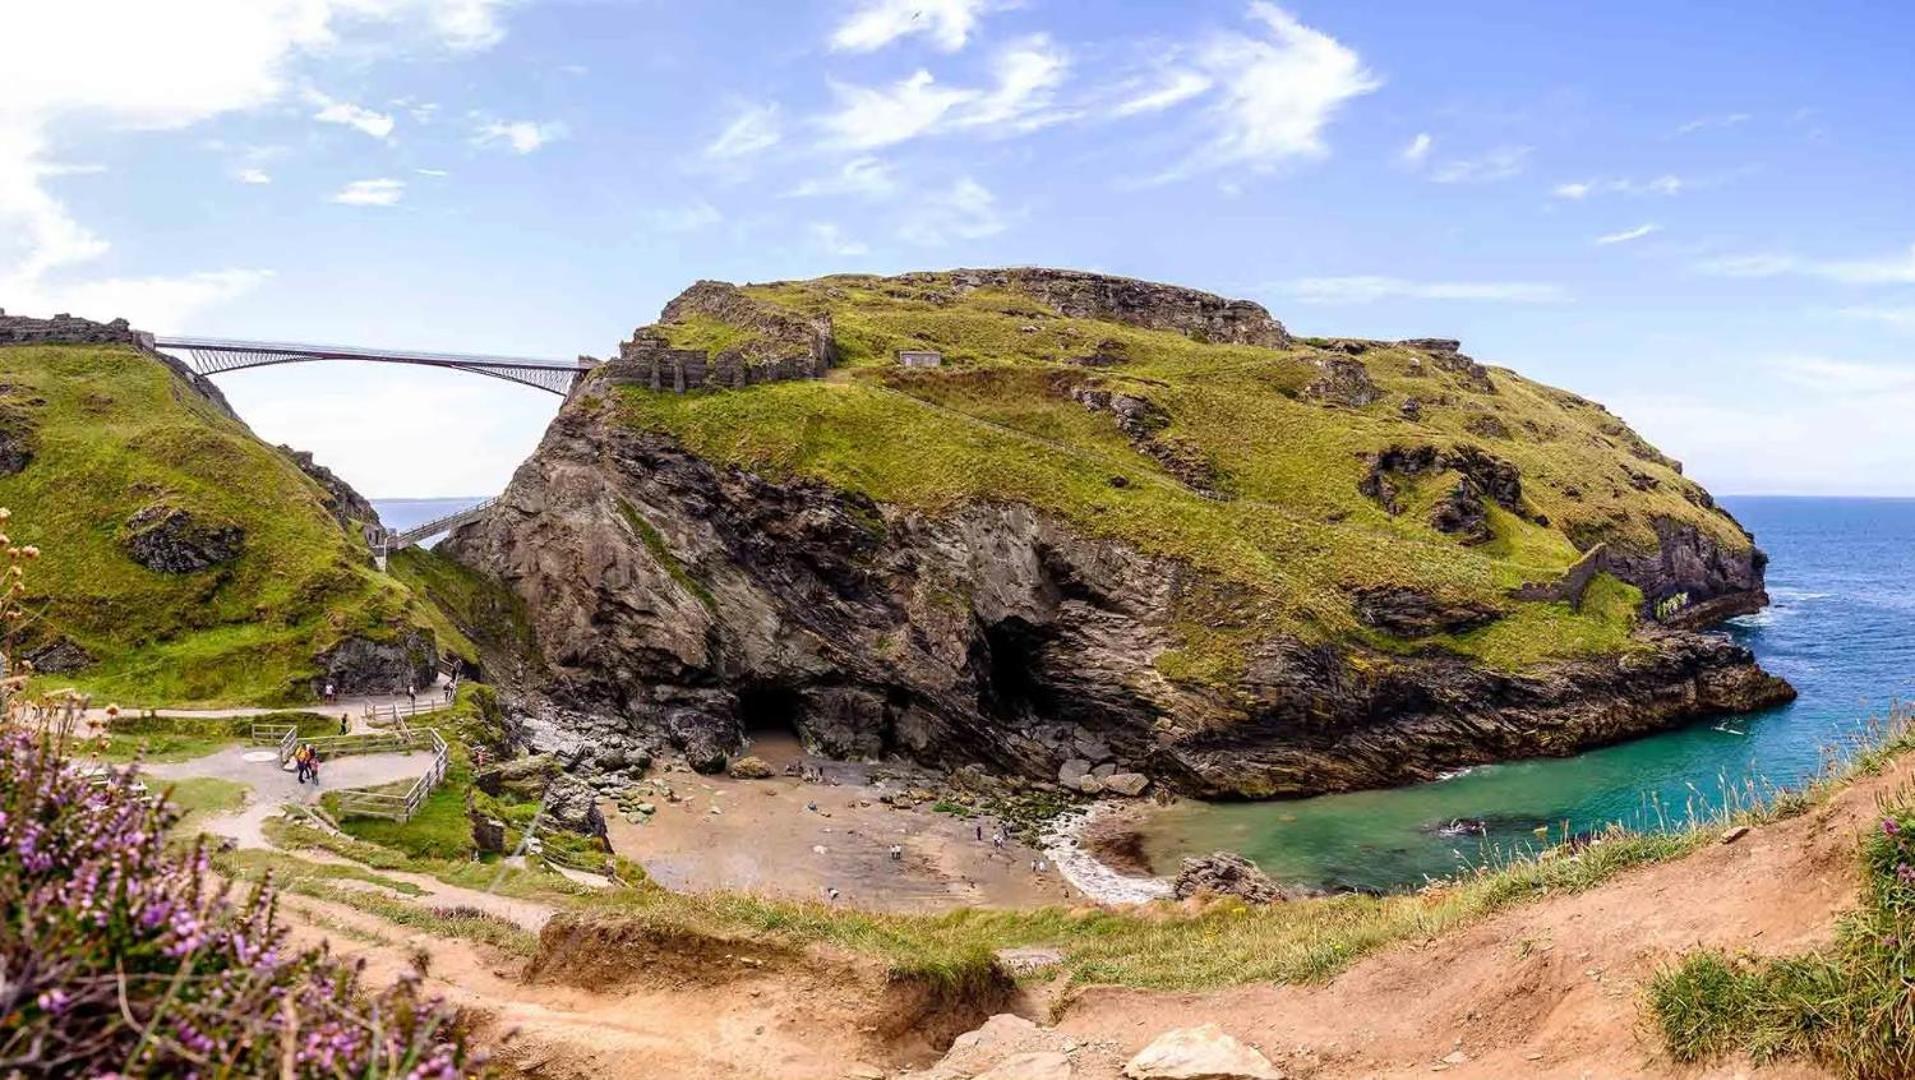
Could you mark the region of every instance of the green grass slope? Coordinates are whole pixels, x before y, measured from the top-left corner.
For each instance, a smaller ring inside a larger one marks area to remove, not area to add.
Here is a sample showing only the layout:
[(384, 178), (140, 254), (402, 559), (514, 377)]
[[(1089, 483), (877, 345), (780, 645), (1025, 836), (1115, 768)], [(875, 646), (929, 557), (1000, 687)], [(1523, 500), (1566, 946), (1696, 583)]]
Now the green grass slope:
[[(72, 685), (127, 704), (181, 705), (279, 704), (303, 701), (321, 654), (344, 637), (384, 640), (426, 621), (423, 606), (405, 586), (371, 568), (361, 538), (349, 534), (326, 512), (324, 491), (296, 466), (150, 356), (118, 345), (0, 347), (0, 416), (10, 430), (29, 429), (34, 458), (18, 474), (0, 478), (0, 504), (11, 508), (10, 538), (42, 549), (25, 606), (34, 619), (31, 645), (66, 639), (84, 648), (96, 662), (71, 675), (43, 676), (43, 685)], [(201, 522), (244, 529), (243, 550), (229, 562), (185, 574), (155, 572), (130, 558), (123, 541), (129, 517), (154, 504), (180, 508)]]
[[(1416, 348), (1372, 342), (1358, 358), (1382, 395), (1361, 408), (1325, 403), (1304, 392), (1329, 361), (1348, 358), (1319, 341), (1282, 349), (1201, 342), (1183, 334), (1096, 319), (1063, 317), (1014, 288), (955, 289), (948, 274), (916, 274), (901, 278), (846, 276), (744, 287), (747, 296), (800, 314), (830, 314), (839, 359), (830, 378), (679, 395), (627, 387), (619, 404), (627, 423), (675, 434), (700, 454), (774, 475), (814, 477), (892, 505), (935, 513), (972, 500), (1016, 500), (1063, 516), (1088, 535), (1116, 538), (1207, 570), (1213, 584), (1186, 599), (1186, 646), (1159, 662), (1172, 677), (1229, 676), (1245, 635), (1277, 626), (1313, 639), (1359, 639), (1383, 648), (1437, 646), (1503, 666), (1626, 649), (1642, 597), (1632, 586), (1600, 576), (1579, 613), (1566, 604), (1512, 601), (1508, 588), (1557, 576), (1596, 541), (1641, 550), (1654, 548), (1657, 516), (1687, 523), (1730, 550), (1746, 551), (1750, 542), (1692, 481), (1600, 405), (1492, 368), (1493, 393)], [(1524, 514), (1489, 507), (1491, 540), (1469, 546), (1429, 525), (1429, 509), (1457, 480), (1450, 472), (1398, 481), (1403, 513), (1392, 515), (1358, 489), (1374, 455), (1392, 446), (1478, 447), (1521, 471)], [(1407, 585), (1445, 599), (1495, 606), (1504, 617), (1471, 632), (1398, 642), (1355, 619), (1351, 591), (1381, 585)], [(1146, 398), (1169, 418), (1154, 438), (1207, 467), (1228, 498), (1206, 498), (1133, 443), (1110, 413), (1088, 409), (1071, 396), (1086, 387)], [(676, 347), (719, 350), (742, 339), (702, 317), (652, 328)], [(945, 355), (941, 369), (905, 371), (894, 360), (899, 349), (936, 349)], [(1116, 354), (1123, 362), (1098, 368), (1070, 361), (1095, 353)]]

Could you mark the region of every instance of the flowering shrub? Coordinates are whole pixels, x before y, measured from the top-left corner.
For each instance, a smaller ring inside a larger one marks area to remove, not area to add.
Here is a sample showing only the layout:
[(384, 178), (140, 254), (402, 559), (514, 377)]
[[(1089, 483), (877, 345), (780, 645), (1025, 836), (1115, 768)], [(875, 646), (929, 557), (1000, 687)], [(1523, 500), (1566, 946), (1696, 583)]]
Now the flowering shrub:
[(451, 1014), (407, 980), (378, 995), (361, 991), (357, 971), (319, 950), (296, 951), (275, 921), (275, 897), (264, 888), (237, 899), (209, 870), (203, 847), (169, 848), (165, 837), (178, 812), (146, 796), (131, 767), (90, 775), (63, 758), (56, 738), (15, 724), (0, 728), (0, 1076), (223, 1078), (274, 1076), (452, 1080), (466, 1074), (466, 1056), (450, 1026)]

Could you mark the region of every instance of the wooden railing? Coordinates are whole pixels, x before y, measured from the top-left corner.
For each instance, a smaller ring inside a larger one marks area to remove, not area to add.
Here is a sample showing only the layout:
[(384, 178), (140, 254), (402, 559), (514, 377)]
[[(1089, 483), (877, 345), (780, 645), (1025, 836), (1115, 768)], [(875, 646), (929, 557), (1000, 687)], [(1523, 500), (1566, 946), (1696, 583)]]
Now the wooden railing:
[(450, 708), (452, 703), (444, 699), (442, 689), (435, 687), (428, 696), (402, 704), (382, 705), (368, 704), (362, 708), (362, 716), (369, 725), (382, 724), (398, 724), (403, 718), (435, 713)]
[(403, 823), (415, 816), (433, 790), (443, 781), (449, 766), (449, 746), (436, 729), (427, 728), (387, 734), (333, 736), (309, 741), (325, 756), (327, 752), (324, 743), (341, 744), (342, 740), (356, 740), (349, 749), (335, 750), (333, 754), (384, 752), (397, 749), (432, 748), (433, 759), (426, 773), (419, 777), (403, 795), (366, 789), (346, 789), (335, 792), (339, 814), (380, 817)]

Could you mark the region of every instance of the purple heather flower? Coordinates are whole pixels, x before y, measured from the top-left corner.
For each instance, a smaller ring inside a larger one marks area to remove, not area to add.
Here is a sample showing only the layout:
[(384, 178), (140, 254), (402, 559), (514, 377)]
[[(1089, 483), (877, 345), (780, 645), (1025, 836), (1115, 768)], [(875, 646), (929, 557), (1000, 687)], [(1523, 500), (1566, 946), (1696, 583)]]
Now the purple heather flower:
[(70, 996), (64, 991), (56, 988), (40, 993), (36, 1000), (39, 1007), (50, 1014), (59, 1015), (65, 1010), (71, 1000)]
[(1884, 834), (1891, 837), (1898, 835), (1900, 832), (1900, 825), (1894, 818), (1885, 818), (1882, 822), (1881, 828)]

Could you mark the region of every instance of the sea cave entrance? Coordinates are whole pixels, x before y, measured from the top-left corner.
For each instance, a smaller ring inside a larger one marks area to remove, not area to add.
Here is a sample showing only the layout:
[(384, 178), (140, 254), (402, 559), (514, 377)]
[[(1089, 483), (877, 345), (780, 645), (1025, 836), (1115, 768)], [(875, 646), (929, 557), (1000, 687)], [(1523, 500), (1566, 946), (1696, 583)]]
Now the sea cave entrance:
[(1019, 618), (1012, 617), (983, 626), (980, 641), (984, 655), (972, 657), (984, 670), (986, 677), (981, 688), (987, 710), (1007, 720), (1021, 720), (1032, 717), (1044, 718), (1054, 715), (1055, 696), (1042, 674), (1042, 656), (1047, 638), (1044, 629)]
[(805, 752), (799, 721), (802, 700), (796, 689), (788, 685), (770, 682), (756, 682), (744, 686), (738, 692), (738, 718), (746, 743), (746, 752), (776, 765), (795, 760)]

